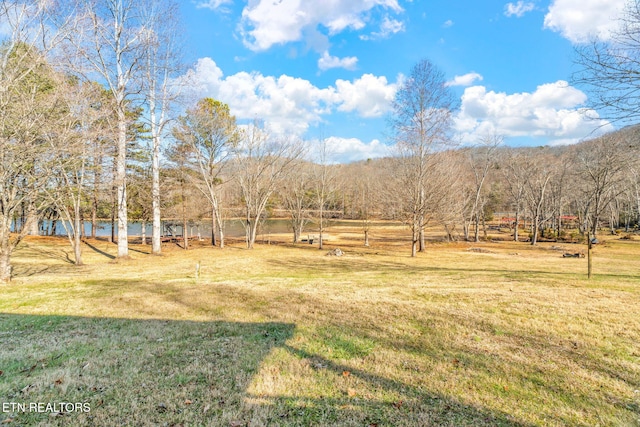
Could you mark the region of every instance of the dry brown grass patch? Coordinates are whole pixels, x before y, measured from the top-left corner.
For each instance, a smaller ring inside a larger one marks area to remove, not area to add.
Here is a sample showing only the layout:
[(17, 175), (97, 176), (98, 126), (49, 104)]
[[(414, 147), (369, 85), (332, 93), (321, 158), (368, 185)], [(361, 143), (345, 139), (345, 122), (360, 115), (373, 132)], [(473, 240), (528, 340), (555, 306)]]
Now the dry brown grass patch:
[[(640, 297), (637, 263), (640, 251), (636, 242), (612, 240), (595, 248), (595, 279), (587, 282), (585, 259), (566, 259), (547, 242), (534, 247), (518, 242), (432, 243), (416, 258), (409, 257), (406, 243), (401, 252), (379, 240), (370, 249), (358, 245), (356, 230), (334, 230), (324, 252), (311, 245), (258, 245), (255, 250), (243, 250), (241, 241), (222, 250), (197, 243), (190, 251), (167, 245), (162, 257), (151, 256), (147, 246), (133, 246), (129, 260), (111, 264), (116, 245), (96, 240), (85, 254), (86, 265), (77, 269), (66, 261), (64, 240), (32, 239), (15, 254), (17, 280), (0, 289), (0, 341), (0, 395), (3, 400), (45, 401), (77, 399), (91, 403), (91, 414), (68, 414), (56, 419), (44, 414), (0, 413), (0, 422), (11, 417), (16, 424), (93, 425), (384, 425), (403, 426), (444, 425), (637, 425), (640, 414), (640, 322), (637, 315)], [(324, 254), (337, 246), (346, 252), (343, 257), (328, 257)]]

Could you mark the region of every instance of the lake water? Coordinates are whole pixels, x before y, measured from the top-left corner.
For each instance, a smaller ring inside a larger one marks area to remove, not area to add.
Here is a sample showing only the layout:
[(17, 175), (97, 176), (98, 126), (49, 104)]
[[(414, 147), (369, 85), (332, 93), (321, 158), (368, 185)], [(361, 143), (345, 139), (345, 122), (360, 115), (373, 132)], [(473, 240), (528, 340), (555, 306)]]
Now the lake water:
[[(276, 234), (285, 233), (293, 233), (289, 219), (269, 219), (263, 222), (258, 230), (258, 234), (265, 235), (272, 233)], [(225, 237), (240, 238), (245, 237), (245, 230), (242, 220), (229, 220), (225, 222)], [(189, 223), (189, 236), (196, 236), (199, 234), (204, 238), (211, 236), (211, 223), (209, 219), (201, 222), (193, 222)], [(98, 221), (97, 225), (96, 236), (101, 237), (107, 237), (111, 236), (111, 222), (107, 221)], [(128, 236), (140, 236), (142, 229), (142, 222), (130, 222), (128, 228)], [(61, 220), (56, 222), (56, 235), (63, 236), (67, 234)], [(87, 237), (91, 235), (91, 221), (84, 221), (84, 233)], [(317, 226), (313, 223), (308, 223), (304, 233), (312, 233), (317, 230)], [(331, 221), (330, 226), (349, 225), (353, 226), (354, 222), (335, 221)], [(177, 229), (177, 234), (182, 234), (182, 227), (180, 221), (168, 221), (168, 223), (179, 225)], [(152, 233), (152, 225), (149, 221), (146, 226), (146, 234), (149, 238)], [(51, 225), (45, 222), (45, 230)]]

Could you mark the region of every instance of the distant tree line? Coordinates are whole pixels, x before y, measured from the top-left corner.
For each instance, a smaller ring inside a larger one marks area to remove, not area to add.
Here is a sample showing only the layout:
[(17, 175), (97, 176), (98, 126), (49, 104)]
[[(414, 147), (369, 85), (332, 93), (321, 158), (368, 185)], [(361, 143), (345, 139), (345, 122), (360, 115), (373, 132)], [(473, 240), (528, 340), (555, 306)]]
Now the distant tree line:
[[(9, 32), (0, 45), (0, 282), (11, 279), (11, 253), (27, 234), (37, 234), (61, 220), (78, 265), (82, 263), (82, 238), (96, 236), (98, 218), (112, 221), (112, 241), (118, 245), (118, 257), (128, 257), (127, 223), (134, 220), (143, 222), (143, 243), (147, 244), (146, 223), (152, 223), (152, 253), (161, 253), (161, 218), (179, 219), (186, 233), (190, 221), (211, 221), (211, 245), (225, 247), (225, 224), (232, 218), (242, 218), (247, 248), (253, 248), (261, 221), (276, 215), (290, 219), (293, 243), (311, 223), (317, 231), (321, 250), (328, 221), (339, 217), (360, 221), (364, 245), (368, 245), (375, 219), (401, 221), (411, 230), (411, 255), (425, 250), (425, 228), (440, 226), (445, 239), (476, 241), (486, 237), (490, 221), (504, 220), (502, 226), (512, 230), (514, 241), (525, 238), (534, 244), (541, 238), (584, 238), (596, 235), (602, 226), (630, 231), (640, 223), (639, 127), (631, 127), (567, 147), (514, 148), (505, 146), (503, 135), (486, 134), (470, 145), (457, 144), (450, 129), (457, 102), (445, 83), (443, 72), (426, 59), (415, 65), (397, 92), (390, 123), (394, 153), (388, 157), (347, 164), (333, 164), (327, 141), (306, 142), (295, 136), (271, 133), (260, 121), (239, 125), (222, 99), (185, 99), (178, 77), (182, 72), (179, 37), (175, 25), (176, 4), (168, 0), (76, 0), (65, 3), (2, 1), (0, 20)], [(568, 220), (578, 235), (569, 236)], [(91, 221), (90, 233), (85, 233), (84, 221)]]

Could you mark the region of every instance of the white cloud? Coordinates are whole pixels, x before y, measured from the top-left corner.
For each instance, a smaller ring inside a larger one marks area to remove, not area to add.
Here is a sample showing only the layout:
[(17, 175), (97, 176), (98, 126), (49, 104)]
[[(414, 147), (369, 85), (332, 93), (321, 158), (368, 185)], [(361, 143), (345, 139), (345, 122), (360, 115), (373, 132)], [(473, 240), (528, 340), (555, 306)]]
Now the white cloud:
[(444, 22), (442, 26), (445, 28), (448, 28), (454, 25), (454, 22), (452, 20), (448, 20)]
[(364, 74), (361, 78), (352, 82), (344, 80), (337, 80), (336, 83), (337, 93), (336, 93), (339, 105), (338, 110), (344, 112), (356, 112), (363, 117), (380, 117), (389, 111), (397, 89), (397, 84), (389, 84), (385, 76), (380, 76), (377, 77), (371, 74)]
[(612, 31), (615, 31), (618, 26), (618, 19), (624, 9), (626, 0), (554, 0), (551, 4), (544, 20), (544, 27), (560, 33), (564, 37), (574, 43), (581, 43), (587, 41), (591, 37), (596, 37), (605, 40), (609, 39)]
[(234, 0), (208, 0), (206, 1), (200, 1), (196, 3), (196, 8), (205, 8), (210, 9), (215, 11), (222, 8), (220, 7), (226, 4), (232, 4)]
[(256, 118), (265, 120), (273, 130), (301, 134), (307, 130), (309, 124), (319, 122), (321, 116), (327, 109), (334, 96), (332, 89), (319, 89), (306, 80), (283, 75), (277, 78), (256, 73), (241, 72), (225, 77), (222, 71), (211, 58), (201, 58), (193, 69), (188, 72), (189, 86), (194, 90), (194, 97), (212, 97), (228, 104), (232, 113), (240, 120), (251, 120)]
[[(267, 50), (274, 45), (297, 41), (309, 37), (313, 38), (318, 36), (320, 26), (324, 27), (330, 35), (335, 35), (347, 29), (360, 30), (366, 26), (372, 10), (380, 8), (397, 13), (404, 11), (396, 0), (253, 0), (243, 9), (240, 29), (244, 43), (247, 47), (255, 51)], [(395, 24), (391, 19), (388, 24), (392, 29)]]
[(576, 142), (590, 134), (601, 125), (603, 130), (611, 130), (611, 125), (599, 118), (596, 112), (586, 111), (582, 107), (588, 98), (585, 94), (564, 81), (540, 85), (534, 93), (522, 93), (508, 94), (501, 92), (488, 91), (482, 86), (467, 87), (462, 97), (461, 109), (456, 118), (456, 129), (464, 142), (472, 142), (476, 135), (485, 134), (494, 132), (509, 137), (539, 137), (547, 139), (550, 144)]
[(211, 58), (201, 58), (196, 65), (183, 79), (188, 79), (187, 85), (193, 89), (195, 98), (209, 96), (228, 104), (232, 113), (240, 120), (263, 119), (273, 131), (292, 133), (303, 135), (310, 125), (320, 123), (325, 116), (337, 111), (355, 113), (362, 117), (379, 117), (388, 111), (395, 94), (397, 83), (388, 83), (386, 77), (378, 77), (368, 74), (352, 81), (337, 80), (334, 87), (318, 88), (307, 80), (284, 75), (279, 77), (265, 76), (259, 73), (240, 72), (229, 76), (224, 76), (222, 71)]
[(531, 11), (535, 9), (535, 4), (531, 2), (527, 2), (520, 0), (516, 3), (510, 3), (506, 4), (504, 12), (505, 16), (509, 17), (513, 16), (520, 17), (524, 16), (524, 14)]
[(392, 35), (401, 32), (405, 31), (404, 23), (398, 20), (392, 19), (387, 16), (386, 15), (380, 27), (380, 31), (377, 33), (373, 33), (377, 36), (381, 38), (387, 38)]
[(446, 86), (468, 86), (472, 85), (476, 81), (483, 81), (483, 76), (475, 72), (471, 72), (464, 75), (455, 76), (453, 80), (446, 82)]
[(329, 55), (328, 51), (324, 51), (323, 55), (318, 61), (318, 66), (320, 70), (327, 70), (333, 68), (343, 68), (349, 70), (353, 70), (356, 68), (358, 59), (357, 57), (348, 57), (340, 58)]
[(385, 39), (397, 33), (405, 31), (405, 27), (404, 22), (398, 20), (392, 19), (387, 16), (385, 16), (380, 26), (379, 31), (373, 32), (369, 35), (361, 35), (360, 38), (362, 40), (376, 40)]
[(389, 147), (383, 144), (376, 139), (366, 143), (356, 138), (350, 138), (330, 137), (326, 139), (327, 145), (327, 150), (331, 158), (330, 160), (336, 163), (347, 163), (370, 158), (378, 158), (390, 155)]

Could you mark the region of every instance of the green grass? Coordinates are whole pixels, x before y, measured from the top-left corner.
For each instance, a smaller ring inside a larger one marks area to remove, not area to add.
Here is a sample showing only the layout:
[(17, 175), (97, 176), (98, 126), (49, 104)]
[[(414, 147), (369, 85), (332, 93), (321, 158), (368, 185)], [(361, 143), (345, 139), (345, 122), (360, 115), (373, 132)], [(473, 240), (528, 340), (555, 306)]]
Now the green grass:
[[(148, 247), (132, 246), (132, 260), (116, 262), (105, 254), (115, 254), (115, 246), (97, 240), (85, 249), (86, 266), (76, 267), (67, 262), (68, 249), (61, 239), (32, 239), (14, 255), (16, 279), (0, 291), (0, 402), (87, 402), (92, 411), (62, 414), (1, 412), (0, 421), (10, 425), (60, 425), (371, 426), (554, 426), (640, 426), (640, 242), (611, 240), (595, 248), (594, 279), (586, 280), (586, 259), (566, 259), (548, 243), (534, 248), (524, 243), (434, 244), (414, 259), (383, 244), (364, 250), (334, 234), (346, 254), (338, 259), (309, 246), (258, 246), (254, 251), (232, 246), (223, 250), (200, 247), (185, 252), (168, 246), (163, 257), (148, 255)], [(197, 280), (194, 267), (202, 265)], [(489, 252), (469, 251), (480, 247)]]

